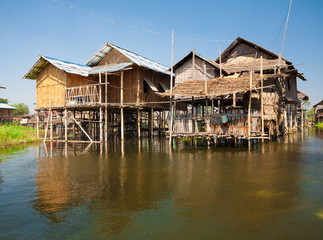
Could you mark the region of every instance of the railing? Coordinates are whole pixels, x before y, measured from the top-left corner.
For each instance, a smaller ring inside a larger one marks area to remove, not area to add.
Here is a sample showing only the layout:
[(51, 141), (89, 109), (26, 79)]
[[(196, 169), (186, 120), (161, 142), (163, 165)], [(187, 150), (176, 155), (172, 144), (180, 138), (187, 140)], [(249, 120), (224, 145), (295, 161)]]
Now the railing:
[(87, 85), (74, 87), (68, 88), (66, 90), (65, 101), (66, 99), (66, 105), (89, 105), (99, 103), (99, 89), (100, 85), (98, 84), (90, 84), (92, 85)]

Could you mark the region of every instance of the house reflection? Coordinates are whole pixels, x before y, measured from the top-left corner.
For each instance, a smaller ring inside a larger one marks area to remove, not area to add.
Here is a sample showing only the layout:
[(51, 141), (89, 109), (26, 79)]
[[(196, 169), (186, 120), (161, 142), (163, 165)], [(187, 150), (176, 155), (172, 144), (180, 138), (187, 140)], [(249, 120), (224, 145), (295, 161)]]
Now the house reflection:
[[(47, 216), (53, 223), (70, 219), (74, 217), (70, 211), (73, 207), (78, 206), (84, 208), (91, 217), (90, 224), (94, 224), (100, 233), (109, 236), (124, 232), (140, 224), (137, 217), (137, 213), (146, 214), (150, 211), (155, 213), (163, 207), (163, 203), (170, 199), (175, 203), (172, 217), (174, 221), (180, 221), (184, 219), (192, 221), (211, 221), (215, 223), (224, 223), (236, 228), (241, 228), (247, 226), (252, 230), (263, 227), (277, 219), (277, 214), (282, 214), (293, 210), (298, 192), (299, 164), (300, 154), (293, 154), (298, 151), (297, 145), (292, 145), (287, 151), (282, 144), (277, 143), (261, 145), (259, 150), (250, 151), (246, 148), (218, 148), (212, 149), (179, 147), (176, 151), (170, 152), (167, 145), (159, 141), (144, 140), (140, 142), (125, 141), (124, 152), (113, 144), (103, 147), (109, 151), (94, 151), (99, 147), (94, 145), (84, 154), (72, 154), (66, 157), (60, 149), (61, 155), (53, 153), (53, 157), (39, 157), (38, 162), (38, 169), (36, 183), (38, 190), (38, 197), (35, 208)], [(152, 221), (158, 221), (164, 216), (160, 213), (153, 215)], [(70, 148), (67, 152), (73, 152)]]

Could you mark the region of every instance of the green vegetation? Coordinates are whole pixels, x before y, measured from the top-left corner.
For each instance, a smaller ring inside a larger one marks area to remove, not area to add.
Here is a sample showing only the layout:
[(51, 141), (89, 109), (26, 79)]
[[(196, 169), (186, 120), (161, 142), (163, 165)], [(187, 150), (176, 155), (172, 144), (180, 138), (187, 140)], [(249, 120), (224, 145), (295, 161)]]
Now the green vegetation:
[(319, 122), (321, 123), (318, 123), (314, 126), (320, 129), (323, 129), (323, 122)]
[(25, 115), (29, 114), (29, 108), (26, 104), (22, 103), (16, 103), (18, 104), (14, 104), (10, 105), (16, 108), (13, 112), (14, 116), (18, 116)]
[(1, 125), (0, 128), (0, 146), (8, 145), (9, 144), (30, 143), (40, 141), (40, 138), (37, 138), (37, 134), (36, 129), (19, 126), (9, 125)]
[(0, 99), (0, 103), (3, 103), (8, 104), (9, 101), (7, 100), (9, 99), (1, 98)]

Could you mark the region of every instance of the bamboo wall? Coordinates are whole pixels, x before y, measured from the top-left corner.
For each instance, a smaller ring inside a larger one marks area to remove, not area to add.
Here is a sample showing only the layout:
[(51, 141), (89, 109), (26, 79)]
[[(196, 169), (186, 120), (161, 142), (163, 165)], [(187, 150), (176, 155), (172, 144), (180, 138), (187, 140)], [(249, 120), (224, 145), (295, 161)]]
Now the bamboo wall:
[(64, 105), (65, 101), (65, 96), (66, 82), (67, 74), (63, 71), (52, 65), (48, 63), (46, 67), (41, 71), (36, 80), (36, 108), (47, 108), (51, 106), (60, 106)]
[[(195, 59), (193, 63), (193, 58), (188, 59), (185, 63), (175, 70), (175, 86), (176, 86), (186, 81), (195, 80), (202, 80), (215, 78), (219, 76), (220, 74), (218, 69), (212, 65), (210, 63), (206, 62), (200, 58), (195, 56)], [(205, 71), (204, 68), (204, 64), (205, 62), (205, 69), (206, 67)], [(205, 72), (206, 69), (206, 75), (205, 76)]]
[(98, 81), (96, 77), (87, 77), (74, 74), (69, 74), (49, 63), (47, 65), (41, 72), (37, 77), (36, 82), (36, 108), (49, 108), (50, 106), (54, 107), (63, 106), (65, 105), (65, 93), (67, 87), (71, 87), (85, 85), (95, 83), (92, 81)]

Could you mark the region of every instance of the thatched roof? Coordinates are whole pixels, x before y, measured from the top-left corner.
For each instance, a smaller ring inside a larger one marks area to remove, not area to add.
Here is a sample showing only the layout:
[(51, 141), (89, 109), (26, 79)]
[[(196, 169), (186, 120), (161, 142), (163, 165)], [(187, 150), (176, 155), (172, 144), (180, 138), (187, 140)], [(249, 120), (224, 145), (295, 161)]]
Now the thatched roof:
[(248, 71), (252, 70), (253, 71), (260, 71), (261, 69), (261, 63), (262, 65), (262, 69), (265, 70), (273, 69), (278, 67), (282, 68), (287, 67), (287, 66), (286, 62), (280, 59), (271, 60), (267, 59), (254, 58), (242, 56), (237, 57), (229, 59), (227, 62), (222, 64), (223, 69), (224, 69), (228, 72), (232, 73), (237, 72)]
[[(214, 97), (231, 94), (235, 93), (246, 92), (250, 90), (250, 74), (245, 74), (239, 75), (237, 74), (229, 77), (223, 77), (212, 79), (207, 80), (207, 91), (205, 88), (205, 81), (201, 80), (197, 80), (187, 81), (173, 88), (172, 93), (168, 91), (160, 95), (167, 96), (171, 96), (169, 95), (180, 97)], [(259, 88), (261, 79), (259, 74), (253, 74), (252, 79), (251, 89)], [(263, 76), (264, 80), (274, 77), (276, 77), (279, 75), (267, 74)]]
[[(271, 51), (263, 47), (245, 39), (243, 38), (239, 37), (229, 45), (215, 61), (218, 63), (220, 62), (220, 56), (222, 60), (223, 59), (229, 56), (230, 53), (240, 44), (245, 44), (251, 47), (252, 48), (256, 49), (265, 54), (270, 58), (275, 59), (277, 60), (281, 58), (284, 63), (287, 64), (290, 71), (294, 71), (296, 76), (301, 79), (305, 81), (306, 81), (306, 79), (303, 75), (303, 73), (299, 73), (297, 70), (290, 61)], [(225, 64), (223, 63), (222, 62), (221, 67)], [(260, 68), (260, 64), (256, 64), (259, 66), (259, 70)], [(253, 70), (249, 68), (249, 64), (247, 69)], [(233, 72), (238, 72), (236, 71), (230, 71)], [(242, 71), (244, 70), (239, 70)]]

